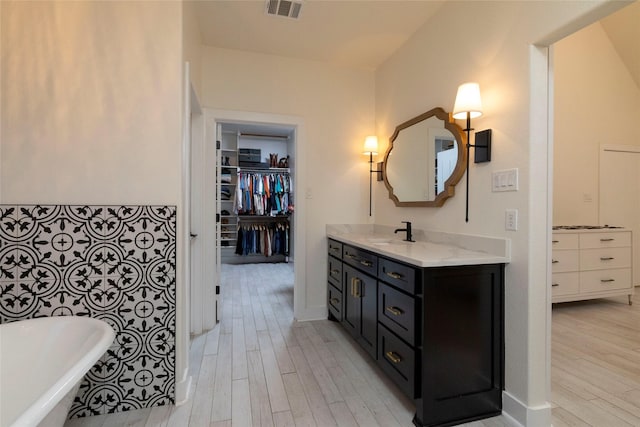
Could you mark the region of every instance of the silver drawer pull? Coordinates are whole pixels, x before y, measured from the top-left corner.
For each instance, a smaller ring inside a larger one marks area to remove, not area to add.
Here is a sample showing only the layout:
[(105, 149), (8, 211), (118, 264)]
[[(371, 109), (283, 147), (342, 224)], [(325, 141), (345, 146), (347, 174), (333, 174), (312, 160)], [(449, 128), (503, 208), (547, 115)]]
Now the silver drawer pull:
[(385, 353), (386, 356), (392, 363), (397, 364), (401, 362), (402, 360), (401, 356), (396, 353), (392, 351), (389, 351)]
[(553, 283), (552, 286), (553, 287), (558, 287), (561, 285), (557, 283)]
[(600, 241), (603, 242), (608, 242), (613, 241), (616, 239), (612, 238), (601, 238)]
[(600, 282), (603, 283), (608, 283), (613, 282), (616, 280), (612, 279), (601, 279)]
[(395, 272), (385, 272), (386, 275), (392, 278), (397, 279), (402, 279), (404, 276), (402, 274)]
[(373, 263), (369, 261), (365, 260), (361, 260), (360, 263), (361, 264), (367, 267), (369, 267), (373, 266)]
[(332, 298), (331, 297), (330, 302), (332, 305), (337, 305), (340, 301), (336, 298)]
[(552, 260), (552, 264), (555, 264), (560, 262), (557, 260)]
[(338, 252), (339, 250), (339, 248), (337, 247), (330, 247), (330, 250), (334, 252)]
[(615, 258), (613, 257), (600, 257), (601, 262), (602, 261), (607, 261), (612, 260)]
[(331, 271), (330, 269), (330, 274), (333, 275), (337, 275), (340, 271), (336, 269), (332, 269)]
[(404, 311), (401, 309), (397, 307), (393, 306), (390, 306), (386, 307), (386, 311), (387, 311), (394, 315), (394, 316), (398, 316), (404, 314)]
[(351, 254), (349, 253), (345, 253), (345, 257), (348, 258), (352, 259), (356, 258), (356, 255)]

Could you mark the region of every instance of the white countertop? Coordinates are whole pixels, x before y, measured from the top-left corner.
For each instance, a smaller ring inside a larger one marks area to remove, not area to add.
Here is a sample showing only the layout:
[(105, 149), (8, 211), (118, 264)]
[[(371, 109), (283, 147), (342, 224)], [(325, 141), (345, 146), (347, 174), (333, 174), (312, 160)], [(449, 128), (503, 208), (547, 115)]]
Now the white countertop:
[(363, 249), (420, 267), (431, 267), (506, 263), (510, 262), (510, 239), (419, 230), (414, 228), (413, 233), (414, 242), (407, 242), (402, 240), (405, 232), (394, 234), (394, 229), (403, 228), (404, 224), (396, 226), (389, 226), (369, 224), (327, 225), (326, 231), (328, 237), (338, 241), (356, 246)]
[(632, 229), (624, 228), (598, 228), (596, 229), (562, 229), (552, 230), (552, 234), (564, 234), (587, 233), (604, 233), (604, 232), (608, 233), (615, 232), (630, 232)]

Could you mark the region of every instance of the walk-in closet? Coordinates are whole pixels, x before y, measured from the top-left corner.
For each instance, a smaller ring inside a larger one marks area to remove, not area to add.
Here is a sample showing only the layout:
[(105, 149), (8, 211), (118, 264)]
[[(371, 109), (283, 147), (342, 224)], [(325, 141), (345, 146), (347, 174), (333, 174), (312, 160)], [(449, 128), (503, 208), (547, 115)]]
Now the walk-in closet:
[(295, 128), (271, 124), (218, 123), (217, 181), (217, 242), (219, 246), (220, 262), (224, 264), (291, 263), (293, 259), (294, 208), (295, 144)]

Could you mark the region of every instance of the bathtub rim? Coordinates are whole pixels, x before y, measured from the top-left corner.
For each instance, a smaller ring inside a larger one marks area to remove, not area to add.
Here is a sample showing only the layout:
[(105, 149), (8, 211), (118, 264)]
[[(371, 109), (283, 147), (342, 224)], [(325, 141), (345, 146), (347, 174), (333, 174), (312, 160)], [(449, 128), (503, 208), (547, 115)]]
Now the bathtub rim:
[(115, 333), (112, 327), (106, 322), (99, 319), (83, 316), (50, 316), (16, 321), (0, 325), (1, 329), (16, 329), (35, 326), (52, 322), (69, 325), (81, 325), (82, 328), (86, 328), (99, 334), (95, 343), (84, 355), (80, 357), (70, 370), (63, 373), (51, 386), (46, 389), (33, 401), (27, 407), (25, 411), (11, 420), (9, 426), (38, 425), (47, 415), (85, 375), (110, 347), (115, 337)]

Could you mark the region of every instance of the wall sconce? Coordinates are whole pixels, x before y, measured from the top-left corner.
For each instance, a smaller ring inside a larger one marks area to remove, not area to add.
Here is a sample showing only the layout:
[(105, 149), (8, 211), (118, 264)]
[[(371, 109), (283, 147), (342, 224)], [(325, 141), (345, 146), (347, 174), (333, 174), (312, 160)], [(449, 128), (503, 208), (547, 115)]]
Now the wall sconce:
[(373, 156), (378, 154), (378, 141), (376, 136), (367, 136), (364, 145), (363, 154), (369, 155), (370, 174), (369, 179), (370, 183), (369, 190), (369, 216), (373, 215), (372, 214), (372, 176), (375, 172), (380, 177), (382, 170), (373, 170)]
[(474, 163), (490, 162), (491, 158), (491, 129), (476, 133), (475, 145), (470, 144), (470, 133), (473, 129), (471, 126), (471, 119), (482, 116), (482, 107), (479, 87), (478, 83), (465, 83), (459, 86), (452, 115), (454, 119), (466, 119), (466, 127), (464, 130), (467, 134), (466, 188), (466, 201), (465, 222), (469, 221), (468, 211), (469, 209), (469, 152), (471, 147), (475, 147)]

